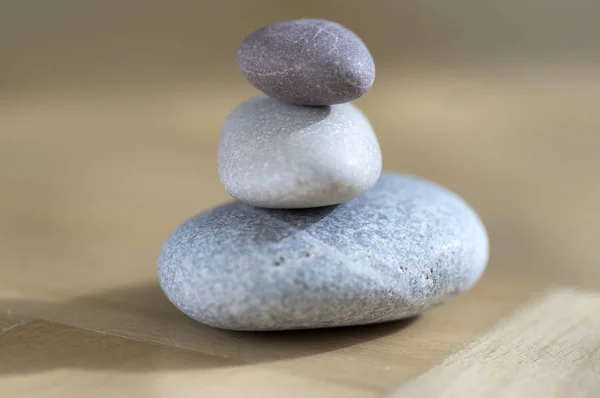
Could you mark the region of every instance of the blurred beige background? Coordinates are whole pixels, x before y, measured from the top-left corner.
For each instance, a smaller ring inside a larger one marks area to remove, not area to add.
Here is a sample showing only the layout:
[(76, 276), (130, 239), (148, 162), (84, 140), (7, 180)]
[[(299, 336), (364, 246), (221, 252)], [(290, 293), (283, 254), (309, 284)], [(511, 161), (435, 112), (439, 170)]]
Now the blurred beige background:
[(255, 2), (235, 0), (213, 1), (147, 1), (131, 0), (86, 1), (67, 0), (43, 1), (3, 1), (0, 17), (0, 36), (2, 40), (2, 88), (13, 90), (98, 83), (127, 84), (144, 81), (152, 84), (188, 81), (209, 81), (220, 89), (241, 83), (235, 64), (235, 52), (242, 38), (257, 27), (280, 20), (308, 17), (331, 19), (349, 26), (367, 42), (380, 69), (415, 68), (438, 68), (447, 72), (463, 67), (483, 64), (498, 66), (514, 63), (588, 63), (598, 58), (598, 20), (600, 6), (595, 0), (575, 0), (477, 1), (473, 0), (391, 1), (387, 0), (291, 1), (260, 0)]
[[(316, 365), (307, 358), (294, 359), (288, 368), (307, 376), (320, 366), (341, 366), (336, 360), (347, 355), (370, 360), (328, 383), (365, 378), (365, 388), (378, 393), (434, 362), (491, 325), (533, 293), (552, 283), (600, 289), (600, 270), (596, 252), (600, 196), (600, 44), (600, 3), (594, 0), (424, 1), (272, 1), (139, 1), (11, 0), (0, 3), (0, 324), (16, 325), (24, 319), (110, 333), (128, 341), (132, 338), (219, 356), (232, 356), (243, 361), (266, 355), (240, 336), (233, 348), (215, 349), (226, 336), (186, 321), (164, 300), (155, 282), (155, 259), (162, 242), (176, 225), (191, 215), (229, 199), (217, 176), (216, 151), (221, 122), (236, 105), (257, 93), (236, 69), (235, 54), (244, 35), (267, 23), (303, 17), (327, 18), (341, 23), (358, 33), (371, 50), (378, 70), (374, 88), (357, 103), (373, 123), (383, 148), (384, 168), (428, 177), (461, 194), (482, 215), (492, 241), (489, 271), (474, 291), (436, 310), (411, 329), (425, 337), (407, 342), (404, 330), (388, 334), (383, 340), (394, 367), (384, 375), (369, 366), (382, 360), (377, 347), (365, 342), (360, 350), (328, 355)], [(3, 336), (8, 344), (55, 331), (52, 325), (42, 331), (22, 326)], [(267, 355), (292, 357), (299, 344), (294, 336)], [(27, 391), (31, 384), (3, 378), (0, 366), (0, 382), (17, 392)], [(11, 353), (26, 358), (39, 348), (34, 344)], [(103, 359), (103, 370), (118, 360)], [(73, 340), (89, 338), (73, 331)], [(465, 308), (478, 315), (464, 318)], [(70, 358), (59, 350), (50, 355)], [(328, 348), (328, 336), (318, 344)]]

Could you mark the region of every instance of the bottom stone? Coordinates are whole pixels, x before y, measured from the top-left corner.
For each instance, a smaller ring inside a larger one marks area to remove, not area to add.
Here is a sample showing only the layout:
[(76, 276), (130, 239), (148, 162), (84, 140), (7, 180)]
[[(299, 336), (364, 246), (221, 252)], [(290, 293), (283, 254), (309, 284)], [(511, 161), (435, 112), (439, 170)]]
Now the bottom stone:
[(435, 184), (416, 177), (384, 172), (376, 185), (362, 196), (340, 205), (308, 209), (280, 210), (258, 208), (235, 202), (224, 205), (195, 216), (180, 226), (164, 244), (158, 262), (159, 282), (166, 295), (177, 308), (195, 320), (215, 327), (238, 330), (278, 330), (343, 326), (383, 322), (409, 317), (447, 300), (470, 288), (481, 276), (488, 260), (488, 240), (484, 226), (473, 210), (458, 196)]

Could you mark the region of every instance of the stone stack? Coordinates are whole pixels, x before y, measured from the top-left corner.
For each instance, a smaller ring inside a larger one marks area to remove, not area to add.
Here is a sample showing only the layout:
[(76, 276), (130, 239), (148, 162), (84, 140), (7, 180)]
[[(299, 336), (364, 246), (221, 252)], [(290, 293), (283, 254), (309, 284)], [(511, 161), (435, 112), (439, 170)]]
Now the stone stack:
[(222, 182), (233, 197), (245, 203), (266, 208), (307, 208), (337, 204), (353, 199), (370, 189), (377, 181), (381, 172), (381, 153), (377, 139), (367, 118), (350, 102), (366, 93), (372, 86), (375, 76), (374, 62), (366, 46), (356, 35), (339, 24), (321, 20), (297, 20), (267, 26), (249, 35), (243, 42), (238, 52), (238, 65), (248, 81), (268, 96), (256, 97), (244, 103), (232, 112), (225, 122), (219, 148), (219, 170)]
[(382, 322), (413, 316), (470, 288), (482, 274), (488, 259), (488, 242), (485, 228), (474, 211), (458, 196), (435, 184), (413, 176), (381, 172), (381, 150), (369, 121), (351, 102), (369, 91), (375, 79), (375, 64), (366, 46), (355, 34), (335, 22), (305, 19), (272, 24), (249, 35), (238, 50), (238, 64), (246, 79), (265, 94), (240, 104), (224, 122), (219, 148), (219, 174), (224, 185), (235, 201), (195, 216), (180, 226), (164, 244), (159, 259), (159, 281), (166, 295), (182, 312), (203, 323), (221, 328), (241, 330), (274, 330), (330, 327)]

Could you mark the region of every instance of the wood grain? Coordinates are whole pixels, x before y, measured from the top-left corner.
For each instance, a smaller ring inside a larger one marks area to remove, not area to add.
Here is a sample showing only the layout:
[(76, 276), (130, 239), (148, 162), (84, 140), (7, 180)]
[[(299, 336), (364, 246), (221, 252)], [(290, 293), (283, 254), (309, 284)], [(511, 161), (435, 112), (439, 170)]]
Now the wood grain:
[(600, 294), (569, 290), (553, 291), (519, 311), (496, 328), (465, 348), (458, 351), (430, 370), (403, 385), (388, 397), (437, 397), (441, 398), (464, 397), (567, 397), (596, 397), (600, 395), (600, 319), (597, 315), (600, 311)]
[[(600, 287), (593, 245), (585, 246), (593, 230), (584, 228), (600, 223), (595, 207), (600, 188), (593, 166), (596, 158), (587, 152), (595, 141), (582, 130), (568, 133), (580, 143), (570, 150), (559, 133), (545, 149), (526, 150), (550, 117), (556, 119), (567, 100), (546, 100), (544, 113), (535, 105), (555, 83), (552, 78), (538, 87), (530, 84), (525, 91), (516, 72), (510, 85), (491, 71), (485, 84), (465, 83), (461, 78), (443, 79), (414, 74), (414, 87), (396, 93), (397, 78), (380, 72), (380, 78), (390, 82), (390, 89), (377, 91), (362, 107), (375, 124), (382, 146), (387, 170), (408, 171), (434, 179), (463, 195), (482, 215), (490, 233), (492, 253), (490, 266), (482, 281), (470, 292), (408, 324), (393, 324), (362, 328), (267, 335), (230, 333), (198, 325), (173, 309), (156, 284), (155, 264), (159, 247), (173, 228), (189, 216), (228, 199), (216, 174), (216, 149), (219, 125), (229, 110), (249, 91), (240, 87), (231, 97), (208, 101), (198, 88), (161, 87), (134, 92), (58, 93), (41, 95), (4, 107), (0, 151), (0, 192), (4, 200), (0, 210), (0, 308), (2, 312), (167, 347), (258, 366), (272, 366), (295, 383), (304, 380), (299, 390), (317, 394), (337, 387), (370, 396), (388, 391), (392, 386), (424, 370), (486, 330), (550, 282), (560, 282), (595, 288)], [(85, 368), (82, 377), (67, 378), (61, 385), (70, 392), (89, 384), (98, 370)], [(577, 110), (591, 131), (600, 124), (583, 100)], [(28, 381), (25, 372), (2, 377), (0, 385), (20, 379), (26, 395)], [(451, 92), (462, 106), (451, 108), (437, 96), (440, 91)], [(245, 379), (253, 367), (243, 367), (226, 385)], [(136, 394), (134, 379), (123, 378), (122, 388)], [(559, 166), (547, 160), (556, 149), (565, 162)], [(593, 85), (587, 82), (579, 86), (578, 93), (591, 92)], [(557, 176), (563, 177), (563, 191), (554, 189)], [(181, 386), (196, 385), (192, 376)], [(566, 167), (578, 177), (568, 180)], [(522, 115), (519, 108), (528, 107), (529, 112)], [(402, 111), (388, 106), (396, 102)], [(481, 131), (481, 126), (499, 126)], [(586, 223), (577, 223), (585, 215)]]
[(0, 313), (0, 334), (7, 332), (14, 328), (20, 327), (28, 322), (28, 320), (24, 318), (16, 316), (13, 316), (7, 313)]
[[(50, 396), (62, 397), (101, 396), (151, 397), (224, 396), (289, 396), (374, 397), (388, 392), (484, 334), (537, 293), (557, 284), (573, 286), (573, 293), (559, 296), (584, 310), (596, 305), (595, 293), (578, 294), (580, 288), (600, 290), (596, 229), (600, 225), (599, 134), (600, 75), (597, 60), (597, 2), (574, 1), (567, 7), (527, 7), (515, 0), (486, 2), (485, 6), (462, 0), (446, 5), (444, 1), (424, 2), (346, 1), (279, 2), (274, 0), (205, 2), (114, 1), (81, 3), (61, 0), (26, 8), (7, 1), (0, 6), (0, 53), (7, 62), (0, 62), (0, 327), (0, 359), (12, 358), (1, 365), (0, 391), (9, 397)], [(381, 143), (385, 169), (425, 176), (457, 192), (480, 213), (491, 237), (491, 262), (482, 280), (469, 292), (410, 321), (364, 327), (283, 333), (234, 333), (201, 326), (178, 312), (164, 297), (156, 281), (156, 256), (167, 235), (186, 218), (230, 199), (220, 183), (216, 168), (218, 137), (223, 120), (240, 102), (258, 93), (236, 71), (235, 52), (242, 36), (262, 23), (311, 15), (342, 21), (361, 35), (372, 49), (377, 66), (376, 86), (356, 103), (370, 119)], [(577, 324), (552, 295), (541, 311), (554, 302), (563, 320)]]
[(12, 330), (0, 340), (0, 351), (3, 355), (0, 371), (3, 396), (16, 396), (63, 397), (67, 395), (80, 393), (82, 386), (89, 390), (85, 396), (129, 395), (139, 396), (212, 397), (241, 396), (254, 397), (264, 393), (266, 397), (288, 396), (295, 397), (328, 394), (352, 397), (375, 396), (355, 386), (346, 386), (283, 372), (276, 366), (267, 364), (248, 367), (237, 361), (204, 355), (191, 351), (174, 349), (166, 346), (141, 342), (41, 321), (34, 321), (23, 327)]

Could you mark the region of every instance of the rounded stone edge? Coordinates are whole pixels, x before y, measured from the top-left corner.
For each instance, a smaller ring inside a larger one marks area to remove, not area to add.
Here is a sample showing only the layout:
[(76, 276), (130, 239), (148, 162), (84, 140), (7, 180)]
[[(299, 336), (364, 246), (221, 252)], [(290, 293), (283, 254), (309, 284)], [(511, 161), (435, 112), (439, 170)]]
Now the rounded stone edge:
[[(374, 85), (376, 77), (376, 66), (372, 55), (367, 45), (355, 32), (339, 22), (324, 19), (314, 18), (298, 18), (298, 19), (279, 21), (264, 25), (258, 28), (246, 35), (240, 44), (236, 53), (236, 61), (238, 68), (244, 77), (252, 86), (266, 95), (277, 100), (291, 104), (301, 106), (324, 106), (337, 105), (351, 102), (361, 98), (369, 92)], [(348, 96), (334, 100), (328, 101), (302, 101), (296, 100), (287, 96), (282, 96), (272, 90), (266, 90), (258, 85), (247, 75), (251, 74), (242, 65), (240, 54), (244, 43), (253, 35), (273, 25), (288, 23), (298, 21), (307, 21), (324, 22), (336, 25), (350, 34), (365, 49), (370, 61), (370, 69), (372, 69), (372, 77), (369, 84), (361, 88), (361, 93), (357, 95)]]
[(161, 289), (170, 302), (187, 317), (205, 325), (219, 329), (225, 330), (257, 332), (268, 331), (300, 330), (345, 327), (393, 322), (417, 316), (434, 307), (448, 302), (471, 289), (477, 284), (484, 274), (489, 263), (490, 253), (490, 242), (486, 227), (479, 215), (471, 205), (460, 195), (446, 187), (428, 179), (414, 175), (385, 171), (382, 175), (392, 175), (410, 177), (437, 188), (454, 198), (463, 205), (473, 219), (473, 236), (481, 239), (481, 244), (473, 244), (478, 249), (476, 252), (478, 267), (474, 267), (468, 277), (468, 282), (455, 294), (443, 296), (439, 301), (429, 303), (424, 307), (391, 319), (368, 322), (352, 323), (336, 325), (323, 324), (308, 326), (285, 326), (281, 327), (265, 326), (258, 326), (246, 324), (236, 324), (215, 321), (207, 318), (196, 317), (190, 314), (185, 307), (180, 306), (167, 291), (167, 283), (170, 273), (166, 270), (165, 258), (173, 248), (181, 245), (182, 237), (194, 231), (189, 229), (200, 217), (215, 209), (209, 209), (191, 216), (174, 229), (161, 247), (157, 263), (158, 278)]
[(360, 189), (355, 189), (345, 197), (335, 200), (318, 202), (308, 206), (302, 205), (296, 205), (287, 203), (274, 205), (265, 200), (250, 200), (235, 189), (232, 182), (234, 179), (228, 171), (223, 167), (222, 156), (222, 144), (225, 131), (225, 123), (245, 106), (249, 106), (254, 102), (262, 100), (269, 100), (278, 102), (285, 106), (290, 106), (294, 107), (295, 105), (272, 98), (265, 94), (261, 94), (250, 98), (237, 105), (227, 116), (225, 121), (222, 127), (218, 143), (218, 158), (217, 156), (219, 178), (225, 189), (232, 198), (243, 203), (253, 206), (269, 209), (297, 209), (322, 207), (340, 204), (355, 199), (364, 194), (376, 185), (383, 172), (383, 160), (381, 148), (377, 135), (370, 121), (360, 108), (350, 102), (334, 105), (336, 107), (349, 107), (351, 111), (360, 117), (361, 122), (365, 124), (369, 132), (372, 136), (378, 159), (376, 169), (369, 183)]

